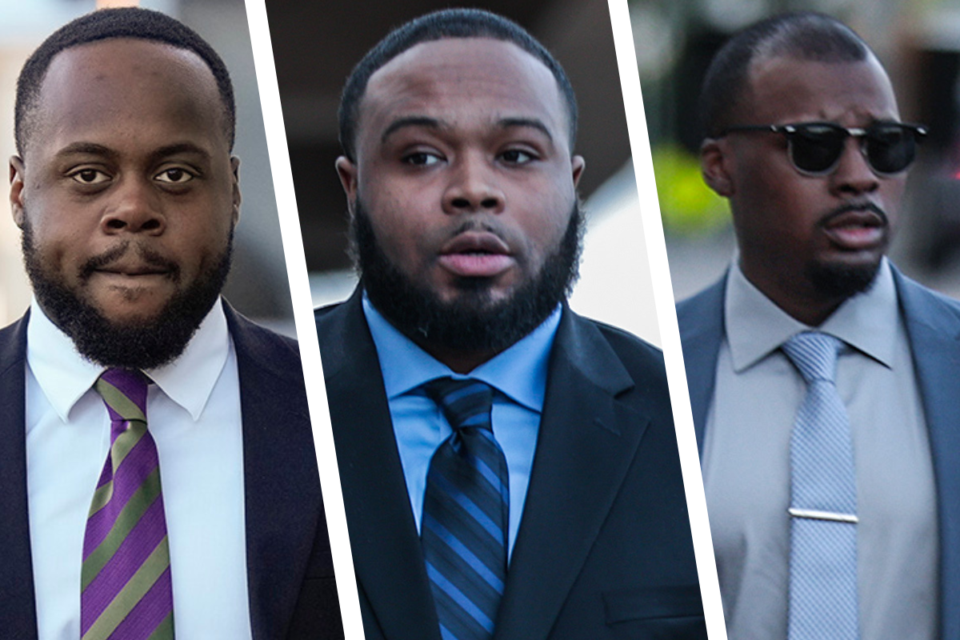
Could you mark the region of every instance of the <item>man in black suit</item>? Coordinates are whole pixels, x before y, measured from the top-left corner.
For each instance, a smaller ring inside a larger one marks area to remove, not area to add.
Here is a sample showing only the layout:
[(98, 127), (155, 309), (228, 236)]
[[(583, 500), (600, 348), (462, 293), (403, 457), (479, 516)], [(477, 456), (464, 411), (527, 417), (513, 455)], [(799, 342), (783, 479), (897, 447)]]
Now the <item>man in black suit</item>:
[[(17, 155), (10, 161), (10, 199), (35, 297), (28, 315), (0, 332), (0, 401), (4, 446), (0, 451), (0, 565), (0, 630), (9, 638), (99, 638), (115, 632), (123, 637), (240, 638), (343, 637), (297, 345), (242, 318), (220, 299), (239, 211), (238, 159), (231, 156), (236, 112), (229, 76), (219, 56), (192, 30), (162, 14), (134, 8), (94, 12), (59, 29), (35, 51), (20, 74), (16, 108)], [(121, 442), (144, 424), (128, 407), (136, 394), (122, 392), (126, 405), (103, 390), (104, 369), (142, 390), (147, 429), (126, 454)], [(130, 482), (152, 450), (161, 472)], [(101, 542), (92, 521), (107, 512), (118, 515)], [(160, 543), (145, 539), (147, 530), (164, 536)], [(158, 578), (148, 577), (150, 567), (166, 567)]]
[(346, 84), (340, 111), (342, 156), (336, 164), (349, 202), (360, 286), (347, 302), (317, 311), (316, 318), (366, 636), (372, 638), (701, 638), (706, 634), (661, 352), (626, 332), (579, 317), (564, 302), (576, 274), (581, 220), (575, 189), (585, 161), (572, 153), (577, 113), (573, 91), (558, 62), (520, 27), (498, 16), (477, 10), (447, 10), (419, 18), (392, 32), (360, 62)]

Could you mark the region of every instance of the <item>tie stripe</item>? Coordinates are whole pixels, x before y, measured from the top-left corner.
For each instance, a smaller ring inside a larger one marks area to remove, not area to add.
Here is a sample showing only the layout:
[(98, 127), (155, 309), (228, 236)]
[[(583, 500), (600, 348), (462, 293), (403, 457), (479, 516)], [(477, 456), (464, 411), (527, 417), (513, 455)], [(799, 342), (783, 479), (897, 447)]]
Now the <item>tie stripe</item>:
[(492, 637), (506, 578), (506, 547), (509, 497), (506, 461), (493, 435), (490, 420), (493, 392), (489, 386), (479, 381), (444, 378), (430, 382), (424, 388), (442, 410), (454, 432), (435, 452), (428, 472), (421, 531), (427, 574), (430, 579), (443, 638), (450, 640), (485, 640)]
[[(791, 439), (791, 541), (788, 636), (790, 640), (813, 640), (826, 637), (838, 640), (854, 640), (858, 639), (857, 563), (856, 486), (852, 439), (847, 411), (836, 389), (835, 378), (838, 352), (842, 344), (837, 338), (818, 332), (805, 332), (795, 336), (783, 345), (783, 350), (800, 372), (807, 385), (807, 393), (799, 408)], [(825, 520), (805, 517), (811, 511), (837, 515), (852, 521)]]
[(111, 448), (92, 500), (85, 533), (81, 577), (81, 640), (171, 640), (173, 636), (173, 609), (169, 553), (157, 450), (146, 424), (146, 399), (148, 382), (140, 372), (112, 369), (105, 372), (94, 387), (102, 397), (111, 419)]

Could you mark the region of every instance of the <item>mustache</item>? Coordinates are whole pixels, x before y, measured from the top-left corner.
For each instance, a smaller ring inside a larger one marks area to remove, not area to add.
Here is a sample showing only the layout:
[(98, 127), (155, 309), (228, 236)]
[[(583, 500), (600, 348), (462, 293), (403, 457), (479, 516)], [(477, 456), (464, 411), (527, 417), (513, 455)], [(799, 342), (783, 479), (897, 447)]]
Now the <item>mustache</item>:
[(179, 281), (180, 273), (179, 264), (167, 258), (160, 253), (142, 244), (126, 240), (102, 253), (87, 260), (82, 266), (80, 272), (80, 281), (86, 281), (97, 271), (104, 268), (121, 259), (130, 251), (135, 252), (139, 260), (148, 266), (168, 272), (168, 277), (174, 281)]
[(854, 211), (869, 211), (875, 213), (880, 219), (884, 226), (889, 226), (889, 221), (886, 212), (878, 205), (872, 202), (852, 202), (840, 206), (830, 211), (819, 220), (818, 225), (822, 227), (827, 225), (834, 219), (846, 213)]

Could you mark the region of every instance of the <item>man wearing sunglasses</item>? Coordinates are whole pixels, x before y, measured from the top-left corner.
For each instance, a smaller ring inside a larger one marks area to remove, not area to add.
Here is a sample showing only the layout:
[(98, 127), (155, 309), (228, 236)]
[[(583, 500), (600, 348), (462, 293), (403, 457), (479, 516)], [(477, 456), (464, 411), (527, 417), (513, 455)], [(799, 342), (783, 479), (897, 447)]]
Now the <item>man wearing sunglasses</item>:
[(700, 151), (706, 184), (729, 200), (740, 251), (723, 280), (677, 307), (727, 626), (731, 638), (815, 638), (926, 639), (960, 636), (960, 511), (959, 408), (953, 386), (960, 369), (956, 337), (960, 331), (960, 306), (904, 278), (884, 256), (897, 219), (907, 172), (926, 128), (902, 122), (890, 81), (874, 53), (853, 31), (832, 18), (810, 13), (776, 16), (740, 32), (721, 49), (708, 70), (700, 102), (706, 136)]

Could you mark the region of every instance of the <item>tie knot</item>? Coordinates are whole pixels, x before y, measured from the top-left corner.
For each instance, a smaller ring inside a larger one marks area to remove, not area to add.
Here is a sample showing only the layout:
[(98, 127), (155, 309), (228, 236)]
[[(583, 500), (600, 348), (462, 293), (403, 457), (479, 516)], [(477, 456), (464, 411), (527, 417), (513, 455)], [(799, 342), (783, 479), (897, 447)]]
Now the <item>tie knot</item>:
[(146, 422), (146, 403), (149, 380), (144, 374), (136, 370), (114, 368), (104, 371), (93, 387), (102, 398), (110, 414), (112, 421), (137, 421)]
[(493, 389), (485, 383), (474, 379), (457, 380), (447, 377), (430, 381), (424, 385), (425, 391), (439, 406), (453, 429), (457, 430), (468, 427), (491, 428), (490, 412), (492, 407)]
[(834, 382), (838, 352), (842, 343), (838, 338), (819, 332), (804, 332), (793, 336), (782, 345), (782, 349), (800, 372), (805, 381), (809, 384), (815, 380), (822, 380)]

